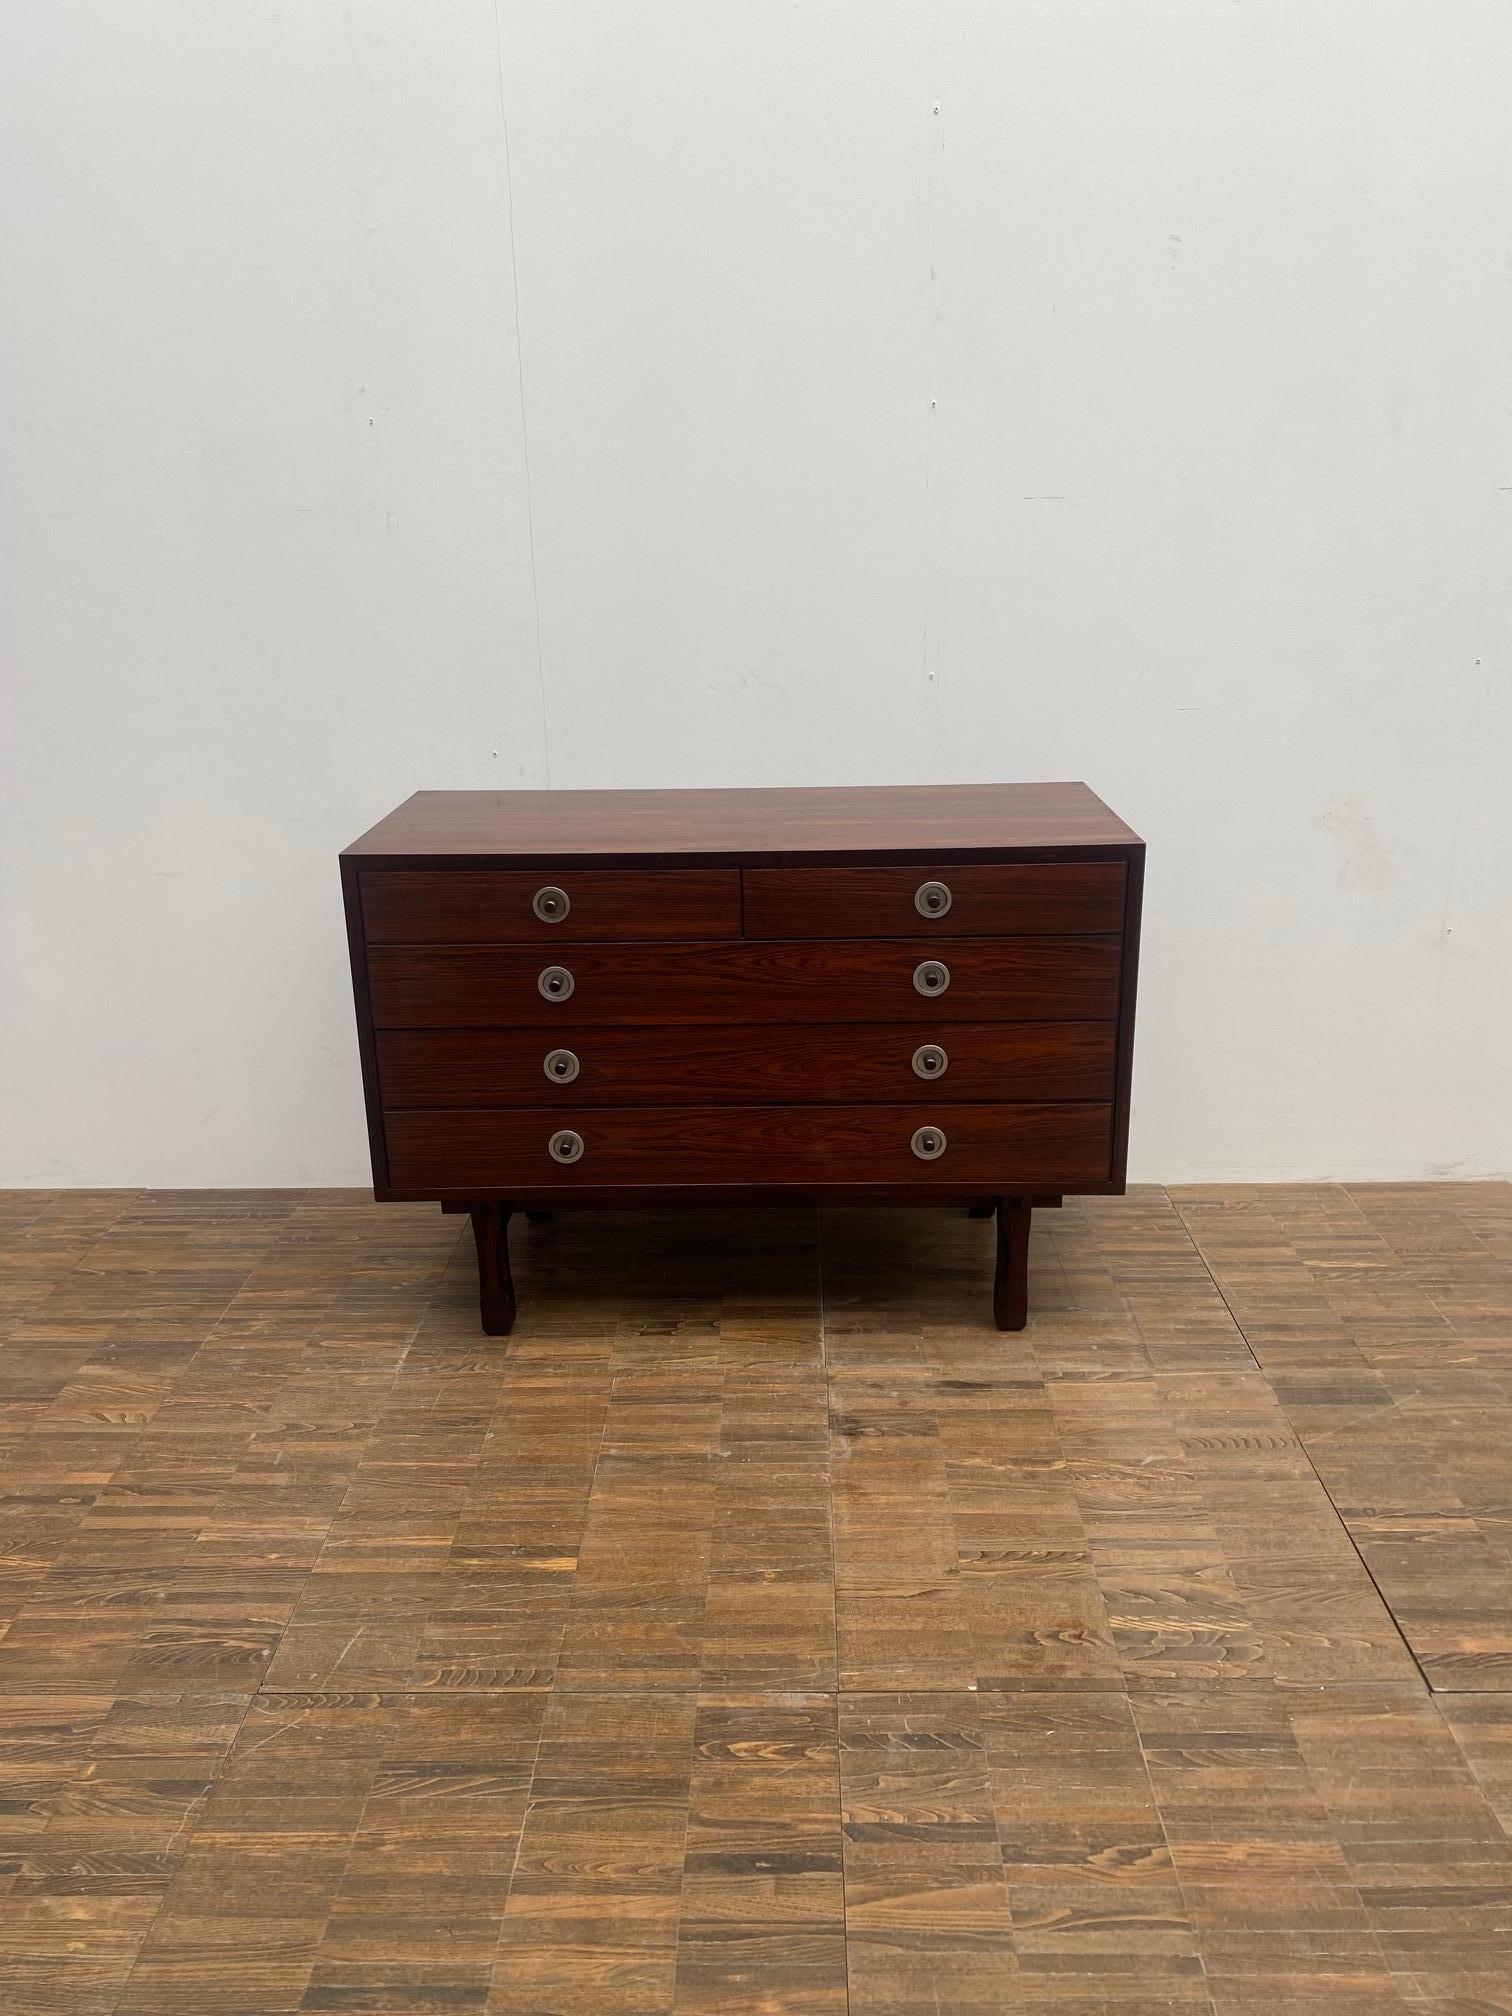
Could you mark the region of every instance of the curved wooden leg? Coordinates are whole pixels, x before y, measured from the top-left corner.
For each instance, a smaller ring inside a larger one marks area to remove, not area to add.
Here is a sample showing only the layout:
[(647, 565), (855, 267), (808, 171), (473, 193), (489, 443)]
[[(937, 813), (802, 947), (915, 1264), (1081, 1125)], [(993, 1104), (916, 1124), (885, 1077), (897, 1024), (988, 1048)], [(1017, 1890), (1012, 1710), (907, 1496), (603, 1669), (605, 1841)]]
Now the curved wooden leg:
[(994, 1289), (994, 1316), (997, 1328), (1007, 1332), (1026, 1328), (1028, 1307), (1028, 1253), (1032, 1208), (1030, 1198), (1021, 1197), (1003, 1197), (998, 1200), (996, 1271)]
[(478, 1258), (481, 1326), (486, 1335), (508, 1336), (515, 1321), (516, 1303), (508, 1252), (507, 1226), (510, 1213), (502, 1204), (495, 1202), (474, 1205), (469, 1209)]

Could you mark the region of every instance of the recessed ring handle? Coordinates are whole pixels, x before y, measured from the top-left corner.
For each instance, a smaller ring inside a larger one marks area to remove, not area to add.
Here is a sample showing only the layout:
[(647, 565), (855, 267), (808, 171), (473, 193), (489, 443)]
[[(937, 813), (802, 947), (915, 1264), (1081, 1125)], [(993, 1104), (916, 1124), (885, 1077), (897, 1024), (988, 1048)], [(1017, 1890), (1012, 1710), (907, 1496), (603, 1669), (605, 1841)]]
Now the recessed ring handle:
[(569, 1084), (579, 1076), (580, 1062), (576, 1054), (569, 1048), (555, 1048), (548, 1052), (543, 1061), (543, 1072), (552, 1083)]
[(570, 899), (563, 889), (555, 885), (546, 885), (536, 891), (532, 900), (532, 908), (535, 915), (542, 923), (555, 924), (564, 921), (571, 908)]
[(575, 983), (572, 973), (564, 967), (557, 965), (550, 965), (542, 969), (538, 977), (538, 990), (542, 997), (551, 1001), (565, 1001), (574, 993)]
[(583, 1137), (573, 1129), (561, 1129), (552, 1134), (548, 1143), (548, 1151), (554, 1161), (563, 1164), (573, 1164), (583, 1156), (585, 1148)]
[(929, 997), (937, 997), (948, 989), (951, 979), (950, 970), (944, 962), (936, 959), (929, 959), (919, 963), (914, 970), (913, 985), (920, 994)]
[(910, 1143), (913, 1154), (920, 1159), (927, 1160), (937, 1159), (944, 1153), (947, 1143), (945, 1132), (936, 1125), (924, 1125), (915, 1130)]
[(919, 1046), (913, 1054), (911, 1062), (914, 1073), (922, 1079), (931, 1080), (940, 1078), (948, 1068), (948, 1054), (941, 1044), (927, 1043)]
[(932, 919), (943, 917), (950, 910), (953, 898), (950, 888), (943, 881), (931, 880), (921, 884), (914, 894), (914, 906), (921, 916)]

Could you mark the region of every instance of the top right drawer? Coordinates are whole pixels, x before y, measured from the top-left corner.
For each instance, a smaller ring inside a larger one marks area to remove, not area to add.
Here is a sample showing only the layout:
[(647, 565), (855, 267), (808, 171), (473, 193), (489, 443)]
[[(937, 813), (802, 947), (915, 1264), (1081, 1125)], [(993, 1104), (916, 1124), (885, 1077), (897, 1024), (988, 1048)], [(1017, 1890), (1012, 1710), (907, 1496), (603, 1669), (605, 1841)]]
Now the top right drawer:
[(744, 873), (745, 936), (759, 938), (917, 937), (934, 931), (943, 936), (978, 936), (1118, 933), (1123, 929), (1126, 868), (1121, 861), (949, 866), (916, 865), (863, 868), (747, 869)]

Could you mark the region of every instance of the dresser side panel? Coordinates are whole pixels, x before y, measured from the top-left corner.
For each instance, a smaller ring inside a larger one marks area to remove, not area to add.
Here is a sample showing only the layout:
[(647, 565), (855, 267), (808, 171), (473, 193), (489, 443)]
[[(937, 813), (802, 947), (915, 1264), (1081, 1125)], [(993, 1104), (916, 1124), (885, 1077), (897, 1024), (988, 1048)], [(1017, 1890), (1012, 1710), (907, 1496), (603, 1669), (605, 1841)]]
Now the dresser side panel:
[(342, 887), (372, 1174), (375, 1196), (381, 1199), (389, 1189), (387, 1145), (380, 1092), (371, 1002), (367, 945), (364, 931), (359, 867), (354, 858), (341, 858)]
[(1131, 1108), (1134, 1031), (1142, 917), (1145, 850), (1143, 843), (1131, 850), (1128, 861), (1119, 996), (1116, 1087), (1113, 1106), (1111, 1167), (1114, 1186), (1120, 1194), (1126, 1187)]
[[(616, 1023), (915, 1022), (925, 1011), (936, 1021), (1114, 1020), (1119, 1000), (1120, 939), (1113, 937), (748, 941), (671, 945), (562, 943), (547, 953), (531, 946), (377, 946), (370, 955), (374, 1020), (382, 1028), (531, 1027), (553, 1029)], [(945, 983), (936, 994), (927, 985), (931, 968), (944, 968)], [(565, 991), (552, 997), (553, 974)]]

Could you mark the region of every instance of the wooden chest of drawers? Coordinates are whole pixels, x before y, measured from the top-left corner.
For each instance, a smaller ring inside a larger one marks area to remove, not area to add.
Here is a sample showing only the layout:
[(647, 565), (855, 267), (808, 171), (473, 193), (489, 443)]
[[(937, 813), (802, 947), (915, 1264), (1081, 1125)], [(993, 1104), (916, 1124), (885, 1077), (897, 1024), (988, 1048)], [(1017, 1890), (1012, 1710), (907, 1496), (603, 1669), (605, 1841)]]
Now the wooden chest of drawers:
[(505, 1232), (512, 1212), (667, 1201), (827, 1199), (964, 1206), (998, 1215), (997, 1324), (1024, 1325), (1030, 1210), (1071, 1194), (1124, 1188), (1144, 845), (1082, 784), (819, 789), (810, 791), (418, 793), (341, 856), (375, 1194), (469, 1210), (477, 1240), (484, 1330), (506, 1335), (515, 1315)]

